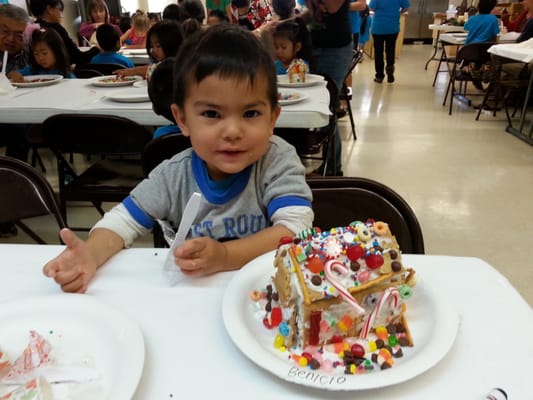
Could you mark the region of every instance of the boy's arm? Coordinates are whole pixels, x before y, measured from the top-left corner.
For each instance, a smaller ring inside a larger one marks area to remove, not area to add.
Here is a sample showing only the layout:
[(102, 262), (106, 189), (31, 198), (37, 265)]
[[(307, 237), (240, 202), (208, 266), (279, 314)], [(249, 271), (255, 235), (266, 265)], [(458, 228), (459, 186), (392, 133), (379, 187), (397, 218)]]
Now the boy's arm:
[(176, 249), (174, 254), (176, 263), (185, 274), (192, 276), (210, 275), (217, 272), (235, 270), (240, 268), (250, 261), (262, 254), (277, 248), (278, 243), (281, 237), (286, 236), (293, 237), (294, 233), (283, 225), (280, 224), (264, 229), (250, 236), (244, 238), (228, 241), (222, 243), (208, 237), (197, 238), (186, 241), (184, 245)]
[(61, 230), (60, 235), (66, 247), (59, 255), (47, 263), (43, 268), (43, 272), (45, 276), (53, 278), (61, 287), (63, 291), (67, 292), (84, 293), (87, 289), (89, 283), (95, 274), (97, 269), (102, 265), (112, 256), (124, 248), (124, 241), (119, 235), (108, 229), (97, 228), (93, 230), (85, 242), (77, 236), (70, 229), (66, 228)]

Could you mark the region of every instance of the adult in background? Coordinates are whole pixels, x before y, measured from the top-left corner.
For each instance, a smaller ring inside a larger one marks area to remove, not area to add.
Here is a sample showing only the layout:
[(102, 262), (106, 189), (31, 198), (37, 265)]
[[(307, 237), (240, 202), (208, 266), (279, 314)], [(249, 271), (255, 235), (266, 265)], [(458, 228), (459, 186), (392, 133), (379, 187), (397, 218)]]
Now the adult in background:
[(107, 4), (104, 0), (89, 0), (86, 11), (87, 21), (82, 22), (78, 33), (87, 40), (92, 45), (97, 45), (96, 35), (95, 34), (98, 27), (104, 24), (110, 24), (117, 32), (120, 38), (122, 33), (118, 25), (111, 24), (110, 20), (110, 16)]
[[(349, 14), (350, 0), (307, 0), (307, 8), (309, 13), (311, 38), (313, 46), (313, 51), (316, 61), (318, 74), (330, 76), (340, 90), (351, 63), (352, 55), (352, 35)], [(324, 174), (329, 175), (342, 175), (342, 149), (339, 129), (337, 125), (335, 133), (335, 146), (328, 146), (328, 154), (324, 154), (328, 161), (328, 167)], [(325, 172), (323, 164), (314, 172), (321, 175)]]
[(54, 29), (58, 32), (66, 46), (69, 57), (70, 63), (80, 65), (80, 64), (89, 63), (94, 56), (100, 52), (99, 48), (95, 46), (86, 51), (81, 51), (73, 40), (69, 35), (67, 31), (61, 24), (61, 22), (63, 15), (64, 4), (62, 0), (29, 0), (29, 7), (30, 11), (36, 19), (36, 21), (41, 27)]
[[(19, 7), (12, 4), (0, 4), (0, 67), (2, 67), (4, 52), (8, 53), (6, 72), (9, 72), (23, 68), (28, 62), (28, 57), (24, 40), (24, 33), (30, 19), (26, 11)], [(6, 145), (6, 155), (23, 161), (27, 161), (28, 147), (25, 137), (26, 126), (15, 124), (0, 124), (0, 142)], [(0, 237), (4, 238), (16, 235), (17, 229), (13, 223), (2, 223), (0, 226)]]
[[(373, 37), (374, 43), (375, 83), (382, 83), (386, 72), (388, 83), (393, 83), (395, 80), (394, 74), (395, 70), (395, 52), (396, 42), (400, 28), (400, 14), (407, 12), (410, 5), (409, 0), (370, 0), (369, 7), (374, 13), (371, 31)], [(386, 55), (386, 67), (383, 56), (384, 50)]]
[(268, 22), (272, 20), (272, 9), (269, 0), (232, 0), (231, 5), (231, 23), (240, 25), (249, 30), (254, 31), (259, 34), (261, 34), (261, 28), (267, 25)]

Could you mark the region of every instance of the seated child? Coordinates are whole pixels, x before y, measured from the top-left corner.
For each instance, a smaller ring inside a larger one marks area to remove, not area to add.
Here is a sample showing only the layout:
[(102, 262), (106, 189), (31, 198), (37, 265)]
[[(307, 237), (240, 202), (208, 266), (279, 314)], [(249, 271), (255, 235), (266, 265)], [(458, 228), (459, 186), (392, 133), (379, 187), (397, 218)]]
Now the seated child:
[(289, 20), (279, 23), (276, 27), (273, 33), (273, 39), (276, 69), (278, 74), (282, 75), (287, 74), (287, 69), (293, 60), (300, 59), (304, 61), (308, 66), (308, 70), (313, 67), (313, 58), (310, 35), (302, 18), (296, 18), (293, 20)]
[(135, 65), (130, 59), (117, 52), (120, 48), (120, 36), (114, 27), (109, 24), (101, 24), (96, 30), (96, 37), (98, 44), (102, 51), (102, 52), (92, 58), (91, 63), (111, 63), (120, 64), (127, 68), (133, 68)]
[(179, 225), (185, 205), (194, 192), (202, 193), (202, 201), (187, 241), (173, 252), (176, 265), (188, 276), (198, 276), (238, 269), (256, 257), (277, 247), (280, 238), (293, 235), (312, 226), (313, 214), (311, 206), (312, 194), (305, 180), (305, 170), (293, 147), (272, 133), (280, 113), (277, 97), (277, 75), (271, 56), (254, 34), (235, 25), (223, 24), (202, 31), (188, 38), (181, 48), (175, 64), (172, 113), (183, 134), (191, 139), (192, 147), (161, 163), (122, 202), (107, 213), (92, 229), (87, 240), (83, 241), (68, 229), (61, 230), (60, 235), (67, 248), (44, 266), (43, 273), (52, 278), (67, 292), (85, 292), (98, 267), (125, 247), (129, 247), (138, 235), (149, 233), (157, 219), (166, 220), (175, 228)]
[(465, 23), (464, 28), (468, 33), (467, 37), (465, 41), (465, 45), (468, 44), (482, 42), (496, 42), (500, 31), (498, 18), (494, 15), (490, 13), (497, 4), (497, 0), (479, 0), (478, 8), (479, 13), (469, 18), (467, 22)]
[(181, 133), (179, 127), (176, 123), (172, 114), (171, 105), (173, 102), (173, 96), (172, 92), (173, 88), (173, 72), (175, 57), (169, 57), (158, 63), (152, 74), (148, 84), (148, 92), (152, 105), (153, 111), (158, 115), (160, 115), (168, 119), (172, 124), (158, 127), (154, 132), (153, 139), (169, 134)]
[(29, 63), (24, 68), (8, 73), (8, 78), (15, 82), (24, 82), (24, 76), (33, 75), (61, 75), (65, 78), (76, 78), (72, 71), (68, 56), (67, 50), (61, 37), (54, 29), (50, 28), (46, 29), (42, 28), (33, 30), (31, 37)]
[(120, 39), (121, 44), (127, 47), (132, 48), (141, 48), (145, 47), (146, 41), (146, 34), (151, 25), (148, 15), (142, 10), (137, 10), (135, 14), (131, 17), (131, 26), (128, 30), (124, 32)]

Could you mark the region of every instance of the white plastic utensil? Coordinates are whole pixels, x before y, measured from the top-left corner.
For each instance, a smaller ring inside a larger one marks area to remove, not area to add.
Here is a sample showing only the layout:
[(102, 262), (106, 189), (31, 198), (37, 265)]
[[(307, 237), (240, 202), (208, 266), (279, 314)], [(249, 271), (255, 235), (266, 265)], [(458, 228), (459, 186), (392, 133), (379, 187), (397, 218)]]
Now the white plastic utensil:
[(4, 50), (3, 54), (3, 58), (2, 69), (0, 73), (0, 94), (6, 94), (10, 93), (14, 90), (16, 89), (16, 88), (12, 86), (8, 79), (6, 75), (7, 62), (8, 58), (8, 52)]
[[(202, 197), (200, 193), (194, 192), (191, 196), (186, 205), (182, 215), (178, 230), (171, 245), (164, 264), (164, 271), (171, 285), (174, 285), (186, 277), (181, 271), (178, 265), (176, 265), (173, 254), (175, 249), (183, 244), (198, 212)], [(162, 223), (162, 221), (158, 221), (161, 225), (165, 238), (168, 242), (171, 237), (170, 228), (167, 223)]]

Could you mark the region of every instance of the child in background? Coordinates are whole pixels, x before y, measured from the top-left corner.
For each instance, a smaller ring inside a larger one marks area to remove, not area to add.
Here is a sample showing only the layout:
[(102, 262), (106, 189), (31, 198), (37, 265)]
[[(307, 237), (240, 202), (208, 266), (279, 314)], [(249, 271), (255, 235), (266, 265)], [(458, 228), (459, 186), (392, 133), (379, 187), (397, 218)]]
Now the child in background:
[(13, 82), (24, 82), (23, 76), (36, 75), (50, 75), (52, 74), (61, 75), (65, 78), (76, 78), (72, 71), (68, 57), (67, 51), (61, 36), (53, 29), (37, 29), (32, 32), (30, 47), (31, 50), (28, 65), (21, 69), (7, 75)]
[(120, 48), (120, 36), (113, 26), (109, 24), (101, 24), (96, 31), (96, 36), (98, 44), (102, 51), (102, 52), (93, 57), (90, 63), (113, 63), (120, 64), (127, 68), (133, 68), (134, 66), (133, 62), (128, 58), (117, 52)]
[(148, 78), (153, 70), (159, 62), (168, 57), (175, 57), (183, 41), (184, 37), (181, 26), (177, 22), (170, 20), (164, 20), (157, 23), (150, 28), (147, 34), (146, 49), (150, 57), (151, 64), (143, 65), (130, 68), (113, 71), (113, 73), (119, 76), (128, 76), (139, 75)]
[(191, 237), (172, 252), (176, 263), (187, 276), (202, 276), (218, 272), (238, 269), (258, 256), (276, 248), (280, 239), (312, 227), (311, 191), (305, 180), (305, 170), (292, 146), (272, 134), (280, 109), (277, 100), (277, 83), (276, 72), (271, 56), (255, 35), (237, 26), (222, 24), (202, 31), (188, 38), (180, 50), (175, 65), (172, 113), (183, 134), (191, 139), (192, 147), (163, 162), (150, 173), (149, 177), (139, 184), (123, 202), (112, 209), (95, 225), (85, 243), (67, 228), (59, 232), (67, 248), (44, 266), (43, 274), (54, 279), (66, 292), (85, 292), (98, 267), (125, 247), (129, 247), (137, 236), (148, 233), (157, 219), (166, 220), (175, 227), (179, 225), (185, 205), (194, 192), (202, 193), (202, 201), (190, 233)]
[(496, 42), (500, 31), (498, 18), (494, 15), (491, 12), (497, 4), (497, 0), (479, 0), (478, 7), (479, 13), (469, 18), (467, 22), (465, 23), (464, 28), (468, 33), (467, 37), (465, 41), (465, 45), (473, 43), (484, 42)]
[(146, 46), (146, 38), (147, 32), (150, 27), (150, 21), (147, 14), (141, 10), (137, 10), (135, 14), (132, 16), (131, 23), (131, 28), (126, 31), (120, 38), (121, 44), (129, 48), (142, 48)]
[[(79, 31), (79, 35), (86, 39), (90, 45), (96, 45), (98, 44), (95, 33), (97, 28), (103, 24), (110, 24), (110, 17), (108, 8), (106, 2), (103, 0), (90, 0), (87, 5), (87, 16), (88, 20), (81, 23)], [(117, 25), (112, 25), (117, 32), (119, 36), (123, 34)]]
[(206, 23), (208, 26), (212, 26), (224, 23), (229, 23), (229, 19), (227, 15), (222, 11), (218, 9), (213, 9), (208, 12), (207, 21)]
[(273, 39), (276, 70), (279, 75), (287, 74), (287, 69), (294, 59), (303, 59), (307, 64), (310, 71), (314, 71), (314, 61), (309, 32), (306, 27), (305, 22), (300, 17), (282, 22), (277, 25), (273, 33)]
[(154, 139), (169, 134), (181, 133), (181, 131), (176, 123), (172, 113), (171, 106), (173, 102), (173, 72), (175, 57), (168, 57), (159, 63), (152, 73), (148, 86), (148, 92), (152, 105), (153, 111), (158, 115), (160, 115), (168, 119), (172, 123), (169, 125), (158, 127), (154, 132), (153, 137)]

